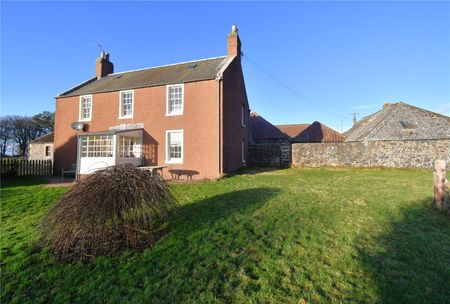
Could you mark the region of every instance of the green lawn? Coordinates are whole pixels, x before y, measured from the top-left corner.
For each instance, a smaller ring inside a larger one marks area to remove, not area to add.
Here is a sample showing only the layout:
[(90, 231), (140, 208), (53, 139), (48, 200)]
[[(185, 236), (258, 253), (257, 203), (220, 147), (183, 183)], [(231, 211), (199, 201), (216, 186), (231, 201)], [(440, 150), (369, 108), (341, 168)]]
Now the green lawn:
[(298, 303), (350, 302), (369, 303), (450, 303), (450, 219), (432, 207), (432, 172), (422, 170), (353, 169), (289, 169), (256, 173), (250, 171), (218, 181), (195, 184), (179, 184), (171, 186), (180, 202), (179, 210), (172, 220), (169, 233), (152, 248), (141, 252), (129, 251), (115, 258), (98, 258), (91, 263), (57, 264), (45, 250), (38, 249), (39, 233), (37, 227), (44, 214), (67, 189), (61, 188), (43, 188), (39, 181), (22, 179), (3, 181), (1, 193), (1, 302), (25, 303), (29, 302), (190, 303)]

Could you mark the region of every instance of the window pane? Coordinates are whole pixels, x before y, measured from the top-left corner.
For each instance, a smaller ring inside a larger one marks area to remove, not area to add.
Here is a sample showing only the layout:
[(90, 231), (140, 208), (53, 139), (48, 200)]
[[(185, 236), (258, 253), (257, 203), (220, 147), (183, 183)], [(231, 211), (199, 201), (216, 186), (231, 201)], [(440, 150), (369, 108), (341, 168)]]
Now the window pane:
[(167, 146), (168, 152), (168, 160), (181, 160), (182, 158), (183, 133), (179, 132), (172, 132), (168, 133), (168, 148)]
[(91, 117), (92, 101), (91, 97), (87, 96), (83, 97), (81, 97), (81, 113), (80, 118), (83, 119), (90, 119)]
[(134, 137), (122, 136), (119, 141), (120, 145), (119, 146), (119, 156), (122, 157), (140, 157), (141, 153), (141, 145), (139, 144), (140, 140), (139, 138)]
[(173, 87), (169, 87), (169, 106), (168, 104), (169, 109), (169, 113), (176, 112), (181, 112), (182, 108), (182, 94), (183, 94), (182, 90), (182, 86), (171, 86)]
[(121, 99), (121, 106), (122, 116), (132, 116), (133, 114), (132, 109), (133, 111), (133, 93), (131, 92), (122, 92)]
[(108, 135), (94, 136), (83, 136), (81, 139), (81, 157), (112, 157), (112, 148), (113, 150), (112, 141), (112, 135)]

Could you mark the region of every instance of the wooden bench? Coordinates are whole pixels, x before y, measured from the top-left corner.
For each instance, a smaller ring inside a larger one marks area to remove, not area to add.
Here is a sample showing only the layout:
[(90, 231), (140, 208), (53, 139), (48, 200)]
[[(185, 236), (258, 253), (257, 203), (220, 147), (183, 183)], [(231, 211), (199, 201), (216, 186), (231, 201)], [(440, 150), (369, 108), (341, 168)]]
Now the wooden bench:
[(62, 172), (61, 177), (62, 181), (64, 179), (64, 175), (67, 174), (74, 174), (76, 179), (76, 172), (77, 174), (76, 168), (77, 170), (76, 165), (76, 163), (74, 163), (70, 166), (72, 167), (69, 169), (62, 168)]
[(200, 173), (198, 171), (181, 169), (172, 169), (168, 171), (171, 173), (172, 180), (180, 180), (181, 175), (182, 176), (186, 176), (186, 180), (192, 180), (192, 176)]
[(163, 174), (163, 169), (168, 167), (166, 166), (139, 166), (138, 169), (142, 170), (149, 171), (153, 174), (159, 174), (162, 178)]

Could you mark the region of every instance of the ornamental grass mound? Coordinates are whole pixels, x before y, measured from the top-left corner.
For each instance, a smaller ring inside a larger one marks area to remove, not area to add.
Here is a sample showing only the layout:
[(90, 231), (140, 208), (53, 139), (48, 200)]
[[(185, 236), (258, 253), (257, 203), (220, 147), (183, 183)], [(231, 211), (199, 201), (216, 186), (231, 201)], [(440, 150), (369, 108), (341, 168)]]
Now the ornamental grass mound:
[(61, 261), (68, 262), (91, 259), (98, 256), (113, 256), (128, 248), (141, 249), (152, 246), (164, 233), (167, 228), (167, 219), (170, 212), (176, 204), (176, 200), (167, 185), (160, 176), (129, 166), (114, 166), (91, 174), (77, 184), (74, 188), (61, 198), (44, 219), (42, 227), (44, 245)]

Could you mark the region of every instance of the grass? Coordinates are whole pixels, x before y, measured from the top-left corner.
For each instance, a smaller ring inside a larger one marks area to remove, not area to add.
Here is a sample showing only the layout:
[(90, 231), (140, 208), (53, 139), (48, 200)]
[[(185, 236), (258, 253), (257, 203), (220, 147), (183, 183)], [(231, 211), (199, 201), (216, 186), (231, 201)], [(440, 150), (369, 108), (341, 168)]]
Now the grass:
[(34, 302), (185, 303), (321, 303), (327, 302), (360, 303), (450, 303), (450, 219), (432, 207), (432, 172), (423, 170), (356, 169), (288, 169), (265, 172), (247, 172), (215, 182), (171, 186), (182, 205), (170, 224), (170, 232), (153, 247), (142, 252), (128, 251), (115, 258), (101, 257), (90, 263), (59, 264), (44, 250), (40, 250), (38, 226), (42, 217), (66, 190), (62, 188), (44, 188), (35, 180), (20, 179), (3, 181), (1, 192), (1, 302), (28, 303)]

